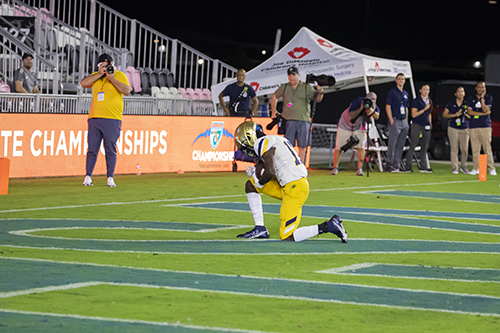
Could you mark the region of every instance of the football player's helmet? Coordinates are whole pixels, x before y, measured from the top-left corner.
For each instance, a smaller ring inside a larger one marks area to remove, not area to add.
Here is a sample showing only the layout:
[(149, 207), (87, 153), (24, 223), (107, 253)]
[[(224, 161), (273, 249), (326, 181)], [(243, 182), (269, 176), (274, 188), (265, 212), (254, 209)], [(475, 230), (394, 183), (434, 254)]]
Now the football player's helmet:
[(254, 145), (257, 139), (265, 135), (262, 126), (254, 122), (250, 121), (245, 121), (237, 127), (234, 135), (235, 141), (237, 148), (247, 155), (251, 157), (258, 157), (254, 149)]

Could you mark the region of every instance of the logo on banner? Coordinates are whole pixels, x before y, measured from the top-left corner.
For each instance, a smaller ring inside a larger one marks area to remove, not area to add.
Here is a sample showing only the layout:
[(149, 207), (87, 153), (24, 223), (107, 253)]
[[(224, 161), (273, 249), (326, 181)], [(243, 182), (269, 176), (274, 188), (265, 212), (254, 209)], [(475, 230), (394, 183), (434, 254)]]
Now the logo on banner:
[(260, 86), (258, 82), (251, 82), (250, 84), (256, 93), (258, 90), (259, 86)]
[(216, 149), (219, 144), (221, 141), (222, 137), (228, 137), (234, 140), (234, 136), (228, 131), (224, 128), (224, 122), (218, 122), (214, 121), (211, 125), (211, 128), (198, 135), (194, 141), (193, 140), (192, 147), (198, 139), (203, 138), (209, 138), (210, 144), (212, 148), (212, 149)]
[(376, 72), (380, 72), (380, 68), (378, 62), (375, 63), (375, 68)]
[(297, 47), (290, 51), (289, 50), (288, 55), (294, 59), (298, 59), (302, 58), (311, 52), (310, 51), (310, 50), (306, 48), (302, 47)]
[(318, 39), (317, 41), (321, 46), (328, 47), (332, 48), (333, 46), (332, 44), (327, 41), (322, 39)]

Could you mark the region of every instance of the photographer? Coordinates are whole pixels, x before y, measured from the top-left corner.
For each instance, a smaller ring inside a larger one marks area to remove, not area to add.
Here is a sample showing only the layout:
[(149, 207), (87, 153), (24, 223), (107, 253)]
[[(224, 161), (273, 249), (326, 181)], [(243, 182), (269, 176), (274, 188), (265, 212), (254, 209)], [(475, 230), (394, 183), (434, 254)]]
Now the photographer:
[[(294, 147), (299, 146), (299, 157), (304, 161), (306, 149), (309, 143), (307, 141), (310, 128), (311, 107), (310, 102), (315, 97), (315, 89), (310, 85), (304, 82), (300, 81), (299, 70), (295, 67), (289, 67), (287, 73), (289, 82), (280, 86), (273, 94), (271, 98), (271, 104), (272, 118), (276, 117), (277, 100), (281, 97), (283, 98), (283, 108), (282, 115), (286, 122), (286, 132), (285, 137)], [(317, 85), (318, 94), (316, 98), (317, 103), (321, 102), (323, 98), (323, 86)]]
[[(371, 117), (378, 121), (380, 110), (376, 104), (377, 96), (374, 92), (369, 92), (365, 98), (359, 97), (352, 101), (348, 108), (342, 114), (338, 123), (338, 128), (336, 138), (336, 143), (334, 153), (334, 166), (331, 173), (333, 175), (337, 175), (341, 154), (347, 150), (347, 145), (357, 149), (357, 154), (358, 158), (356, 175), (363, 176), (362, 168), (365, 155), (365, 148), (367, 144), (367, 137), (366, 130), (367, 122), (371, 122)], [(356, 144), (356, 138), (359, 140)]]
[(98, 71), (82, 79), (80, 84), (84, 88), (92, 88), (92, 104), (89, 112), (88, 125), (88, 149), (86, 161), (86, 176), (82, 185), (85, 186), (93, 186), (91, 177), (94, 169), (101, 142), (104, 141), (105, 154), (107, 170), (107, 185), (110, 187), (116, 187), (113, 177), (116, 163), (116, 143), (120, 135), (123, 109), (124, 106), (123, 95), (129, 96), (131, 89), (128, 79), (123, 72), (114, 70), (112, 57), (108, 54), (101, 54), (98, 59)]

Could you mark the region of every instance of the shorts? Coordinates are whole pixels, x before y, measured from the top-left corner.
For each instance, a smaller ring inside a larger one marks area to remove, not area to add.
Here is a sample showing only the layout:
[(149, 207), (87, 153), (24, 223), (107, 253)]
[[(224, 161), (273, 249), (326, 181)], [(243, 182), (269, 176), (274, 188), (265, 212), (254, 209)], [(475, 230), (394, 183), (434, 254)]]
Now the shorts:
[(359, 140), (358, 144), (352, 147), (353, 149), (355, 148), (362, 149), (366, 149), (367, 145), (367, 138), (366, 131), (361, 129), (353, 131), (349, 131), (339, 128), (338, 129), (336, 135), (336, 142), (335, 149), (338, 150), (348, 141), (350, 136), (353, 134), (357, 136)]
[[(282, 201), (280, 212), (280, 226), (279, 235), (282, 240), (292, 235), (299, 225), (301, 219), (302, 209), (309, 195), (309, 184), (307, 178), (303, 178), (289, 183), (284, 186), (281, 186), (275, 177), (261, 188), (255, 188), (260, 193), (265, 194), (271, 197)], [(250, 180), (254, 185), (254, 179), (252, 178)]]
[(308, 121), (292, 120), (286, 119), (286, 132), (285, 137), (294, 147), (297, 146), (301, 148), (304, 148), (308, 146), (307, 142), (309, 134), (310, 124)]

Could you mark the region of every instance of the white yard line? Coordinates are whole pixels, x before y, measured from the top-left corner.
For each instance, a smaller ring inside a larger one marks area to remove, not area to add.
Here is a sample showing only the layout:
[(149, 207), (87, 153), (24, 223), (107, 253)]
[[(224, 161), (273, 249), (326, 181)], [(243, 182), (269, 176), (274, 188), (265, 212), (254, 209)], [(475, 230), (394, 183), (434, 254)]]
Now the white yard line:
[[(141, 201), (125, 202), (113, 202), (94, 204), (61, 206), (51, 207), (44, 207), (20, 209), (0, 210), (0, 214), (3, 213), (22, 212), (33, 211), (52, 210), (61, 209), (82, 208), (102, 206), (120, 205), (141, 204), (181, 201), (196, 200), (216, 199), (236, 197), (245, 197), (245, 194), (238, 194), (236, 195), (210, 196), (203, 197), (185, 198)], [(412, 184), (388, 185), (382, 185), (363, 187), (330, 188), (328, 189), (314, 189), (310, 192), (330, 191), (349, 190), (357, 190), (355, 189), (365, 190), (377, 188), (397, 187), (418, 186), (427, 186), (447, 184), (451, 184), (473, 182), (478, 182), (476, 181), (454, 181), (452, 182), (440, 182), (434, 183)]]

